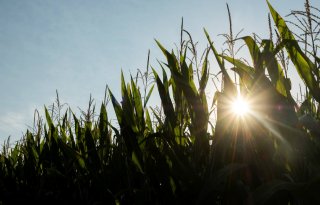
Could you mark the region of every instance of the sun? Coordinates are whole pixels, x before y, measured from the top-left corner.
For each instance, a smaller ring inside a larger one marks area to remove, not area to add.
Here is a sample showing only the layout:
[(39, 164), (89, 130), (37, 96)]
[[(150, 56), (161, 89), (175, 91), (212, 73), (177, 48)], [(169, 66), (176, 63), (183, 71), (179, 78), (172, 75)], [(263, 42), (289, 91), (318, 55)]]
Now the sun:
[(249, 111), (249, 105), (247, 101), (240, 96), (238, 96), (232, 103), (232, 112), (238, 116), (242, 116), (246, 115)]

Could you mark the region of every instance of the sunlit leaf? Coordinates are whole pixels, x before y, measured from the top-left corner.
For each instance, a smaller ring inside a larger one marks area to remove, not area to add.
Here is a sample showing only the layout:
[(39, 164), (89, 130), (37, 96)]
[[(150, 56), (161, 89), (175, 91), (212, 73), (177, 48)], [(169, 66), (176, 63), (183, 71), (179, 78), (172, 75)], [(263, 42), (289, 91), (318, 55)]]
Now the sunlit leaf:
[(293, 34), (289, 29), (285, 21), (273, 8), (268, 1), (268, 5), (272, 16), (277, 28), (278, 28), (282, 41), (286, 41), (285, 47), (288, 53), (291, 60), (295, 66), (300, 76), (307, 86), (315, 99), (320, 103), (320, 89), (318, 84), (315, 78), (318, 75), (316, 67), (308, 57), (304, 53), (299, 46), (298, 42), (295, 38)]

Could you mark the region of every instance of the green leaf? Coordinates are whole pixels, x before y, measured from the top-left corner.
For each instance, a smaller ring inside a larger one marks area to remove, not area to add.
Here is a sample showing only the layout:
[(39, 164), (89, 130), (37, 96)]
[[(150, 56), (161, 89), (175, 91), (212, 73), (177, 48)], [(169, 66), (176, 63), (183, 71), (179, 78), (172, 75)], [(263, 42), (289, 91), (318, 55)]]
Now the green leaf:
[(209, 78), (209, 74), (208, 61), (208, 55), (210, 50), (208, 49), (207, 51), (203, 62), (201, 74), (201, 78), (199, 83), (199, 87), (200, 93), (204, 92), (206, 86)]
[(100, 164), (100, 162), (97, 151), (95, 143), (93, 137), (92, 133), (89, 127), (86, 127), (85, 135), (85, 139), (88, 152), (88, 155), (90, 159), (90, 163), (87, 164), (90, 164), (92, 167), (97, 168), (98, 168)]
[(270, 11), (277, 28), (278, 28), (282, 41), (286, 41), (285, 47), (289, 55), (290, 59), (296, 67), (298, 73), (306, 85), (309, 89), (315, 99), (320, 103), (320, 91), (319, 86), (314, 76), (318, 76), (318, 72), (315, 65), (312, 62), (304, 53), (299, 46), (298, 41), (296, 41), (293, 34), (289, 29), (286, 24), (284, 19), (276, 12), (268, 1), (267, 1)]
[(87, 168), (86, 167), (84, 159), (81, 156), (74, 148), (70, 147), (66, 144), (64, 143), (60, 140), (58, 140), (58, 143), (59, 147), (66, 157), (72, 161), (76, 161), (79, 166), (83, 169)]
[(140, 172), (143, 173), (143, 170), (140, 162), (139, 161), (139, 160), (135, 152), (133, 150), (132, 155), (132, 159), (133, 163), (137, 166)]
[(166, 57), (168, 62), (168, 67), (170, 67), (174, 72), (178, 72), (178, 68), (179, 64), (177, 60), (176, 59), (175, 55), (172, 52), (172, 54), (169, 52), (156, 40), (156, 42)]
[(281, 94), (286, 97), (290, 95), (290, 90), (286, 89), (285, 82), (286, 80), (284, 76), (284, 72), (282, 68), (275, 57), (275, 54), (273, 44), (271, 40), (263, 40), (264, 48), (262, 52), (262, 56), (264, 63), (267, 68), (272, 83), (275, 87), (277, 91)]
[(176, 184), (173, 178), (171, 176), (169, 177), (170, 181), (170, 185), (173, 193), (175, 193), (176, 189)]
[(108, 137), (108, 118), (105, 104), (103, 103), (102, 102), (100, 110), (99, 123), (100, 140), (100, 144), (103, 146), (106, 142), (109, 146), (110, 144), (110, 139)]
[(142, 105), (142, 101), (140, 92), (136, 86), (134, 81), (131, 76), (131, 84), (133, 97), (133, 101), (137, 117), (136, 121), (138, 121), (137, 124), (139, 124), (140, 128), (143, 129), (144, 125), (144, 110)]
[(158, 89), (158, 90), (161, 100), (164, 110), (164, 112), (166, 116), (166, 120), (167, 120), (171, 123), (173, 127), (175, 127), (176, 119), (176, 118), (172, 102), (169, 94), (166, 90), (164, 85), (159, 78), (157, 73), (153, 68), (153, 71), (156, 81)]
[(239, 72), (242, 72), (240, 73), (245, 74), (251, 77), (253, 77), (255, 73), (255, 69), (252, 67), (247, 65), (240, 60), (231, 58), (232, 57), (222, 55), (221, 57), (223, 58), (238, 68)]
[(153, 91), (154, 87), (154, 84), (153, 84), (148, 93), (146, 97), (145, 96), (144, 104), (144, 108), (145, 108)]
[(148, 109), (147, 108), (145, 113), (146, 115), (146, 124), (149, 129), (150, 133), (153, 133), (153, 130), (152, 123)]
[(204, 30), (205, 34), (210, 45), (211, 50), (214, 52), (214, 55), (217, 61), (223, 75), (224, 85), (225, 86), (224, 88), (226, 92), (228, 95), (233, 96), (237, 95), (237, 90), (230, 77), (229, 74), (228, 74), (223, 61), (220, 57), (211, 40), (209, 35), (205, 29)]
[(149, 108), (152, 110), (153, 114), (156, 118), (158, 122), (162, 127), (163, 125), (163, 123), (161, 119), (161, 115), (160, 117), (159, 114), (155, 111), (157, 110), (155, 110), (151, 107)]
[(131, 126), (136, 127), (136, 123), (134, 119), (134, 101), (132, 98), (130, 86), (126, 86), (126, 81), (125, 83), (123, 72), (121, 72), (121, 85), (122, 103), (122, 107), (123, 113), (122, 117), (124, 118), (122, 122), (128, 125), (133, 125)]
[(54, 126), (53, 122), (48, 111), (46, 107), (45, 108), (45, 114), (47, 122), (49, 126), (49, 127)]
[(261, 53), (259, 47), (256, 43), (254, 39), (250, 36), (246, 36), (244, 37), (240, 38), (244, 40), (249, 50), (252, 60), (254, 64), (254, 67), (256, 71), (256, 74), (259, 75), (264, 73), (264, 70), (262, 64)]
[(111, 100), (111, 101), (113, 105), (117, 119), (119, 124), (122, 124), (123, 119), (122, 118), (122, 110), (121, 106), (115, 98), (111, 91), (109, 89), (109, 93)]

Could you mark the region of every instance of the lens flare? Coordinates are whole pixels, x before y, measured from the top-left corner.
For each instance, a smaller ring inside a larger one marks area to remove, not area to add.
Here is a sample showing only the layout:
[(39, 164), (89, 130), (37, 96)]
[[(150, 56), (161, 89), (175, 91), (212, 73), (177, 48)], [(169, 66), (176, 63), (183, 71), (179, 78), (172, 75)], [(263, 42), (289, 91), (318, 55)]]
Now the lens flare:
[(247, 114), (249, 111), (249, 105), (247, 101), (245, 100), (240, 96), (238, 96), (237, 99), (235, 99), (232, 103), (232, 109), (233, 113), (239, 116), (243, 116)]

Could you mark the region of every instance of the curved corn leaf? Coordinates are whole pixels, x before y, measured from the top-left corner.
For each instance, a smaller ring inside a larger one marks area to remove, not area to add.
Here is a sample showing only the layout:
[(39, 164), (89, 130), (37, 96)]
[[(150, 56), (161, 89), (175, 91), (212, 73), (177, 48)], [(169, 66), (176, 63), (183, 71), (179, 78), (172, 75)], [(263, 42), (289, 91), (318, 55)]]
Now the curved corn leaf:
[(200, 93), (204, 93), (205, 88), (207, 84), (209, 77), (208, 59), (208, 55), (210, 50), (208, 49), (205, 56), (202, 67), (201, 76), (199, 84), (199, 91)]
[(111, 100), (111, 101), (113, 105), (117, 119), (119, 124), (122, 124), (123, 120), (122, 113), (123, 111), (120, 104), (118, 102), (111, 91), (109, 89), (109, 93)]
[(243, 89), (248, 89), (252, 87), (254, 75), (255, 75), (255, 71), (254, 68), (251, 67), (242, 62), (241, 60), (235, 59), (231, 57), (222, 55), (221, 57), (231, 63), (236, 67), (232, 68), (232, 70), (236, 72), (240, 77), (240, 85), (243, 92)]
[(318, 72), (315, 65), (312, 62), (304, 53), (299, 46), (298, 41), (295, 40), (294, 36), (287, 26), (284, 19), (277, 13), (268, 1), (267, 1), (270, 11), (277, 28), (278, 28), (281, 38), (281, 39), (286, 41), (285, 47), (289, 55), (290, 59), (296, 67), (298, 73), (306, 85), (309, 89), (315, 99), (320, 103), (320, 89), (315, 76), (318, 76)]
[(145, 108), (149, 100), (154, 88), (154, 84), (153, 84), (149, 91), (148, 92), (148, 93), (145, 98), (144, 103), (144, 108)]
[(100, 160), (98, 154), (96, 145), (94, 141), (92, 133), (90, 127), (86, 127), (85, 130), (85, 143), (87, 147), (88, 156), (87, 161), (88, 159), (88, 163), (86, 164), (90, 165), (93, 169), (98, 169), (100, 164)]
[(166, 57), (167, 58), (168, 66), (169, 67), (173, 70), (173, 72), (177, 73), (178, 71), (179, 64), (174, 54), (169, 52), (156, 40), (156, 42), (159, 47)]
[(109, 132), (108, 127), (108, 118), (105, 104), (103, 102), (101, 105), (99, 119), (99, 123), (100, 141), (100, 145), (103, 146), (104, 146), (106, 143), (108, 147), (109, 146), (111, 142), (111, 141), (108, 135)]
[(157, 73), (153, 68), (153, 71), (157, 85), (159, 94), (160, 96), (166, 118), (166, 121), (171, 122), (169, 123), (173, 126), (171, 127), (175, 127), (176, 122), (176, 118), (172, 102), (170, 98), (170, 96), (164, 85), (159, 78)]
[(148, 110), (147, 108), (145, 113), (146, 117), (146, 125), (149, 130), (147, 130), (151, 132), (149, 133), (153, 133), (153, 128), (151, 118)]
[(163, 127), (164, 126), (164, 122), (162, 121), (161, 117), (157, 111), (151, 107), (149, 108), (151, 109), (154, 116), (157, 120), (160, 126)]
[(134, 108), (136, 116), (135, 119), (134, 119), (139, 126), (140, 131), (144, 130), (145, 123), (144, 118), (144, 109), (142, 104), (142, 100), (140, 92), (136, 85), (134, 81), (131, 76), (131, 80), (132, 96), (132, 101)]
[[(176, 62), (178, 62), (176, 57), (173, 52), (171, 54), (158, 42), (157, 42), (160, 48), (166, 57), (167, 59), (167, 65), (171, 72), (173, 89), (182, 90), (184, 96), (188, 105), (189, 109), (189, 114), (191, 121), (189, 128), (191, 135), (195, 137), (195, 153), (197, 160), (199, 160), (204, 157), (205, 157), (207, 149), (209, 146), (206, 137), (207, 137), (208, 117), (208, 111), (207, 104), (205, 95), (200, 96), (194, 82), (193, 77), (193, 72), (192, 63), (188, 66), (186, 62), (184, 57), (180, 59), (180, 64)], [(171, 129), (173, 130), (176, 136), (181, 136), (181, 130), (177, 127), (172, 125), (177, 125), (171, 123)], [(175, 100), (180, 99), (177, 104), (180, 109), (183, 105), (178, 103), (182, 102), (180, 96), (180, 92), (173, 92), (179, 94), (175, 96)], [(182, 143), (182, 139), (178, 137), (175, 139)], [(181, 114), (177, 119), (182, 119)], [(157, 78), (157, 84), (159, 81), (157, 76)]]
[(132, 127), (135, 132), (138, 131), (137, 124), (136, 126), (137, 123), (134, 117), (134, 107), (135, 109), (134, 102), (135, 104), (133, 97), (132, 98), (132, 93), (129, 83), (127, 87), (125, 82), (123, 72), (121, 72), (121, 86), (122, 102), (121, 102), (123, 113), (122, 112), (122, 117), (123, 117), (121, 126), (127, 125), (131, 127)]
[(272, 83), (276, 88), (277, 91), (281, 94), (286, 97), (290, 95), (290, 90), (286, 88), (286, 82), (285, 84), (286, 78), (285, 80), (284, 72), (282, 68), (275, 57), (275, 54), (273, 44), (271, 40), (263, 40), (264, 48), (262, 52), (262, 57), (265, 65), (268, 71)]
[(252, 67), (247, 65), (240, 60), (236, 59), (233, 58), (228, 56), (222, 55), (221, 56), (222, 58), (226, 60), (232, 64), (240, 70), (241, 70), (240, 72), (247, 75), (251, 77), (254, 77), (255, 71), (256, 70)]
[(49, 128), (52, 126), (54, 126), (53, 122), (49, 113), (46, 107), (45, 108), (45, 114), (46, 118)]
[(249, 50), (249, 52), (251, 56), (255, 70), (256, 74), (259, 75), (264, 73), (264, 70), (262, 64), (261, 53), (259, 47), (256, 43), (254, 39), (250, 36), (245, 36), (245, 37), (240, 38), (244, 40)]
[[(168, 62), (168, 66), (171, 72), (174, 83), (177, 87), (182, 90), (190, 107), (193, 112), (191, 115), (192, 123), (194, 127), (194, 131), (197, 133), (202, 133), (207, 130), (207, 118), (206, 120), (207, 113), (202, 103), (202, 100), (197, 90), (194, 82), (192, 78), (192, 71), (193, 71), (191, 66), (187, 66), (186, 62), (184, 61), (180, 63), (180, 70), (177, 64), (171, 62), (177, 62), (175, 59), (175, 55), (170, 53), (158, 43), (161, 49), (166, 56)], [(181, 70), (181, 73), (178, 71)]]
[(223, 60), (221, 59), (212, 42), (209, 35), (205, 29), (204, 30), (204, 31), (208, 41), (209, 41), (210, 47), (213, 52), (216, 59), (223, 75), (224, 84), (224, 88), (228, 95), (233, 96), (237, 95), (237, 90), (230, 77), (226, 70)]
[(137, 167), (142, 174), (143, 172), (143, 171), (140, 161), (137, 156), (135, 152), (133, 150), (132, 155), (132, 160), (133, 162)]

